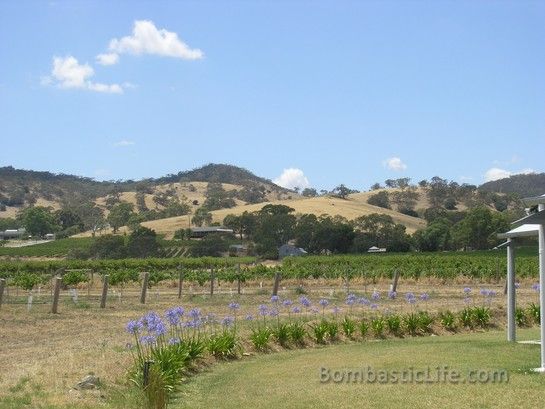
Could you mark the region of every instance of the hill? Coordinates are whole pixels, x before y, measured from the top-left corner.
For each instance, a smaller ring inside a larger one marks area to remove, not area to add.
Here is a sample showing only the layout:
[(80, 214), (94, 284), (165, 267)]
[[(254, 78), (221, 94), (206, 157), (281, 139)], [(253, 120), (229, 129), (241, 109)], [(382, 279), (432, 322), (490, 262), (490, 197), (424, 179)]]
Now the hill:
[(241, 191), (239, 203), (265, 201), (286, 198), (295, 193), (276, 185), (269, 180), (257, 176), (245, 169), (231, 165), (219, 164), (209, 164), (199, 168), (157, 178), (150, 178), (137, 181), (131, 180), (109, 181), (96, 181), (91, 178), (64, 174), (55, 174), (50, 172), (16, 169), (10, 166), (0, 168), (0, 218), (14, 217), (19, 210), (30, 205), (48, 206), (58, 210), (65, 202), (75, 202), (91, 201), (107, 210), (106, 205), (108, 197), (114, 196), (121, 200), (137, 205), (136, 195), (140, 192), (146, 205), (150, 208), (157, 207), (152, 196), (174, 190), (174, 195), (199, 204), (203, 202), (207, 183), (221, 183), (225, 190)]
[(526, 174), (514, 175), (507, 178), (497, 180), (488, 182), (479, 186), (479, 190), (488, 192), (492, 192), (510, 194), (516, 194), (521, 197), (527, 197), (543, 195), (545, 192), (545, 173), (535, 173), (533, 174)]

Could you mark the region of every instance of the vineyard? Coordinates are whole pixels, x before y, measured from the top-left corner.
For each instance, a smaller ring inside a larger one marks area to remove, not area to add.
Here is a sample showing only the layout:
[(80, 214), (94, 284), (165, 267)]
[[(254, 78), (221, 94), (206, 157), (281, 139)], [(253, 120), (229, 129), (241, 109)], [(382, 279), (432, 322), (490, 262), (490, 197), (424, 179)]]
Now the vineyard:
[[(277, 271), (282, 273), (283, 279), (340, 279), (348, 280), (356, 278), (372, 281), (391, 277), (396, 269), (403, 278), (417, 280), (423, 278), (431, 278), (447, 280), (462, 277), (472, 280), (482, 281), (499, 280), (506, 272), (506, 262), (503, 252), (450, 253), (426, 253), (337, 256), (314, 256), (284, 259), (282, 264), (268, 266), (258, 263), (256, 259), (250, 257), (214, 258), (210, 257), (196, 258), (165, 258), (106, 260), (66, 260), (34, 261), (0, 260), (0, 277), (26, 288), (46, 282), (54, 275), (64, 274), (71, 271), (92, 272), (101, 275), (109, 274), (112, 285), (139, 281), (141, 272), (150, 272), (150, 282), (156, 284), (162, 281), (176, 279), (181, 270), (184, 274), (184, 279), (202, 284), (209, 280), (212, 270), (216, 279), (227, 282), (272, 279)], [(517, 257), (516, 272), (518, 278), (538, 277), (538, 262), (536, 257), (531, 254), (523, 253)], [(86, 281), (86, 273), (72, 273), (71, 285)]]

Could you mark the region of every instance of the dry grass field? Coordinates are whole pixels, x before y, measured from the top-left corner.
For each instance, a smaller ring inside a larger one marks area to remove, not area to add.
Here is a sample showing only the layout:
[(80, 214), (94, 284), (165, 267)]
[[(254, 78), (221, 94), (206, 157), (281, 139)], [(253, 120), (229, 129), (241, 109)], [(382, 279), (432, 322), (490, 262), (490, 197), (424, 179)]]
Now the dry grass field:
[[(294, 208), (296, 213), (308, 213), (317, 215), (342, 216), (349, 220), (352, 220), (360, 216), (368, 215), (374, 213), (378, 213), (390, 215), (396, 223), (400, 223), (406, 226), (409, 233), (411, 233), (426, 226), (426, 222), (422, 219), (405, 215), (394, 210), (382, 208), (367, 204), (367, 200), (371, 192), (350, 195), (347, 199), (343, 199), (323, 196), (311, 198), (298, 198), (289, 200), (271, 201), (271, 202), (238, 206), (234, 208), (217, 210), (212, 212), (213, 217), (213, 221), (221, 223), (226, 215), (231, 214), (239, 215), (246, 211), (251, 212), (257, 211), (267, 204), (282, 204)], [(143, 223), (143, 225), (169, 237), (178, 229), (189, 227), (189, 220), (188, 216), (175, 217), (151, 221)]]

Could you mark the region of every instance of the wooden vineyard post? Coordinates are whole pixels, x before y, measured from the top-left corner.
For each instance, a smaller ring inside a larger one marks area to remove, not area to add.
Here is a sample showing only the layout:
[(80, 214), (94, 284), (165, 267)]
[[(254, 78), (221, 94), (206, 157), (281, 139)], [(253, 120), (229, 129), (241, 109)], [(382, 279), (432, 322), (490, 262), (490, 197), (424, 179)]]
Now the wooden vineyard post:
[(178, 287), (178, 299), (181, 299), (182, 295), (182, 289), (184, 277), (184, 273), (183, 270), (180, 270), (179, 274)]
[(100, 308), (104, 309), (106, 306), (107, 295), (108, 291), (109, 275), (104, 275), (103, 278), (103, 286), (101, 298)]
[(211, 268), (210, 279), (210, 296), (213, 296), (214, 292), (214, 283), (215, 277), (214, 270), (215, 269)]
[(90, 274), (90, 279), (88, 275), (88, 279), (89, 278), (87, 290), (87, 297), (89, 298), (90, 296), (91, 288), (94, 278), (94, 271), (92, 270)]
[(240, 271), (241, 271), (240, 267), (240, 263), (238, 264), (237, 265), (237, 294), (240, 295), (241, 293), (241, 280)]
[(62, 281), (62, 277), (55, 277), (54, 282), (54, 288), (53, 299), (52, 308), (51, 312), (55, 314), (59, 313), (58, 312), (58, 304), (59, 300)]
[(397, 268), (394, 272), (393, 282), (392, 284), (391, 291), (393, 292), (397, 292), (397, 288), (399, 277), (399, 271)]
[(142, 285), (140, 301), (141, 304), (145, 304), (147, 291), (149, 278), (149, 272), (144, 272), (143, 275)]
[(6, 281), (5, 279), (0, 279), (0, 309), (2, 305), (4, 292)]
[(281, 278), (281, 273), (276, 271), (275, 276), (273, 291), (272, 295), (275, 296), (279, 295), (278, 294), (278, 291)]

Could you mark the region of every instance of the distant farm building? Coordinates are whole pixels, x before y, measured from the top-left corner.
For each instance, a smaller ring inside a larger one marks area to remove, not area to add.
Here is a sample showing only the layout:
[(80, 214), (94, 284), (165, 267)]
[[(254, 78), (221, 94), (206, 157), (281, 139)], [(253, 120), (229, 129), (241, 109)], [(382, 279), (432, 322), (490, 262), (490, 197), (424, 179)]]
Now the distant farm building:
[(0, 240), (21, 239), (23, 239), (27, 231), (23, 228), (19, 229), (9, 229), (2, 232), (0, 232)]
[(374, 246), (373, 246), (368, 249), (368, 253), (383, 253), (387, 251), (386, 248), (381, 248)]
[(281, 259), (285, 257), (292, 256), (302, 256), (307, 254), (307, 253), (304, 249), (288, 244), (283, 244), (279, 249), (279, 258)]
[(191, 228), (191, 238), (202, 238), (210, 234), (233, 234), (233, 230), (218, 226), (213, 226), (211, 227), (199, 227)]

